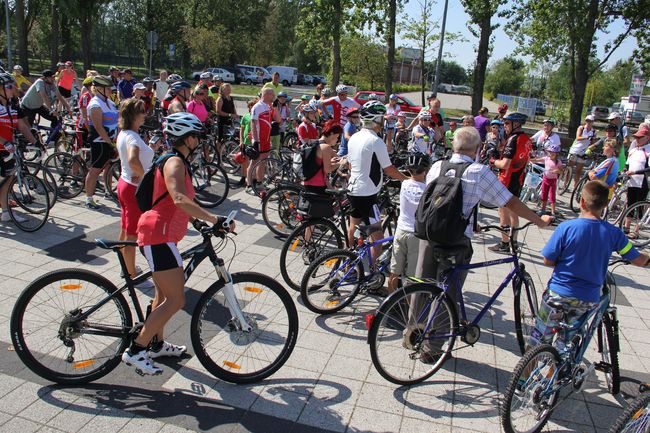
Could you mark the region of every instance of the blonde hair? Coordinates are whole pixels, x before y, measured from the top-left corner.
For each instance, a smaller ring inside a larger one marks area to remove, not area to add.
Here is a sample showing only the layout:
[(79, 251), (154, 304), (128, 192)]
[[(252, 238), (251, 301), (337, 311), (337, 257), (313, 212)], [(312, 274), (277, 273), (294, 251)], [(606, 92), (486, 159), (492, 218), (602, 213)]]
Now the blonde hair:
[(119, 110), (118, 125), (121, 130), (125, 130), (130, 129), (134, 122), (135, 118), (145, 110), (144, 106), (144, 102), (140, 99), (133, 98), (129, 98), (120, 103)]
[(90, 69), (86, 71), (86, 77), (95, 77), (100, 75), (98, 71), (96, 70), (90, 70)]

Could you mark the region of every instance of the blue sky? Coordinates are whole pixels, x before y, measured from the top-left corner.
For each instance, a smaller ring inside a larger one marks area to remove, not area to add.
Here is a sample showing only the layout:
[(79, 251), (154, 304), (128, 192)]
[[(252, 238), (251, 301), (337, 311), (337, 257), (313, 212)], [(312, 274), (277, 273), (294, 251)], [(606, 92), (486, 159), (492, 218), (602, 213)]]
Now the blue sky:
[[(445, 52), (451, 54), (444, 58), (456, 61), (464, 67), (471, 65), (475, 59), (475, 51), (478, 41), (467, 29), (466, 24), (468, 17), (459, 0), (449, 0), (447, 23), (447, 31), (462, 33), (467, 41), (463, 43), (457, 42), (452, 45), (446, 45)], [(501, 26), (493, 32), (494, 40), (494, 49), (490, 58), (490, 64), (500, 58), (506, 57), (514, 51), (514, 45), (503, 29), (506, 20), (496, 17)], [(624, 43), (620, 46), (610, 58), (607, 65), (611, 65), (620, 59), (626, 59), (630, 57), (637, 44), (635, 38), (629, 36)], [(414, 0), (410, 0), (403, 9), (402, 16), (406, 14), (414, 17), (419, 16), (419, 3)], [(623, 27), (622, 22), (618, 22), (612, 25), (610, 35), (601, 35), (600, 46), (620, 33)], [(442, 20), (444, 0), (439, 0), (434, 7), (433, 20)], [(397, 46), (409, 46), (413, 43), (403, 40), (399, 34), (396, 41)], [(435, 60), (429, 56), (426, 60)]]

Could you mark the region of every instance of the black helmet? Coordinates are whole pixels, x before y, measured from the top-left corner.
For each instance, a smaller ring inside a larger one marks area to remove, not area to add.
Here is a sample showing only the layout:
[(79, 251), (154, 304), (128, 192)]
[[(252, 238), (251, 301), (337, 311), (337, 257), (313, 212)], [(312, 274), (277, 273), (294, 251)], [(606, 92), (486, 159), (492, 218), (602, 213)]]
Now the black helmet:
[(418, 172), (420, 172), (428, 170), (431, 164), (430, 158), (427, 155), (420, 152), (414, 152), (409, 154), (404, 168)]
[(142, 83), (144, 84), (153, 83), (154, 81), (154, 79), (148, 76), (142, 79)]
[(15, 82), (14, 76), (8, 73), (0, 73), (0, 86), (4, 86)]
[(111, 79), (107, 77), (100, 75), (96, 75), (98, 76), (93, 77), (92, 83), (94, 86), (101, 87), (112, 87), (113, 83)]
[(184, 89), (191, 89), (191, 85), (188, 82), (184, 81), (178, 81), (173, 83), (170, 87), (171, 91), (178, 92)]
[(508, 121), (517, 122), (521, 124), (519, 125), (524, 125), (527, 119), (527, 116), (522, 113), (514, 112), (509, 114), (504, 117), (504, 120)]
[(246, 147), (245, 145), (243, 152), (250, 160), (254, 160), (258, 158), (260, 154), (260, 153), (255, 147), (251, 145), (247, 145)]

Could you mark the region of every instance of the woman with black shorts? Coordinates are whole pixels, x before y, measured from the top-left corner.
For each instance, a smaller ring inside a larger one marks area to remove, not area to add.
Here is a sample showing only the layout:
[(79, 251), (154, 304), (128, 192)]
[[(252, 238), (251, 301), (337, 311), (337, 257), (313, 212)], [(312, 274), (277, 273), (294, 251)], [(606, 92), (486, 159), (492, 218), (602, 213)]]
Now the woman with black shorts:
[(221, 85), (219, 96), (216, 103), (216, 110), (218, 117), (218, 139), (220, 143), (223, 143), (226, 131), (229, 126), (232, 125), (232, 121), (237, 119), (238, 117), (233, 99), (231, 95), (232, 90), (230, 84), (226, 83)]

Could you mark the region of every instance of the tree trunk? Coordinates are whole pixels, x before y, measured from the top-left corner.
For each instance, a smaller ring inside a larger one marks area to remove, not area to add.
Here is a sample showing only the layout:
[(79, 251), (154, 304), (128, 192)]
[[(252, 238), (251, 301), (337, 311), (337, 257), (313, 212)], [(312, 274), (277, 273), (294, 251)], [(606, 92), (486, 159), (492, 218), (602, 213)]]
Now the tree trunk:
[(389, 0), (388, 7), (389, 22), (387, 34), (387, 45), (388, 49), (387, 54), (387, 62), (385, 78), (385, 103), (388, 103), (389, 95), (392, 93), (393, 71), (395, 56), (395, 41), (396, 19), (397, 0)]
[[(191, 72), (191, 53), (189, 47), (185, 43), (182, 52), (182, 61), (181, 63), (184, 76), (188, 76)], [(191, 17), (190, 21), (192, 28), (196, 28), (197, 22), (197, 17), (199, 4), (199, 0), (195, 0), (193, 4)]]
[(19, 60), (20, 64), (23, 68), (23, 74), (28, 77), (29, 73), (28, 55), (27, 34), (27, 30), (25, 20), (25, 0), (16, 0), (15, 7), (15, 12), (17, 35), (17, 47)]
[(92, 4), (93, 8), (87, 7), (89, 8), (84, 7), (80, 8), (80, 27), (81, 39), (82, 57), (84, 68), (84, 70), (92, 69), (92, 41), (91, 37), (92, 29), (92, 23), (93, 19), (92, 15), (94, 8)]
[(73, 59), (73, 51), (72, 34), (71, 30), (72, 22), (68, 14), (63, 14), (61, 17), (61, 45), (62, 43), (61, 57), (67, 59)]
[(332, 36), (333, 40), (332, 57), (332, 79), (331, 88), (334, 89), (339, 84), (340, 78), (341, 57), (340, 48), (340, 43), (342, 20), (341, 0), (335, 0), (334, 5), (335, 9), (334, 14), (334, 24)]
[(478, 48), (476, 63), (474, 70), (473, 83), (472, 103), (471, 110), (472, 114), (478, 114), (479, 109), (483, 106), (483, 96), (486, 70), (489, 57), (489, 48), (490, 38), (492, 31), (491, 20), (491, 16), (489, 15), (482, 19), (479, 25), (481, 31)]
[(59, 31), (60, 27), (59, 18), (59, 11), (58, 4), (57, 0), (51, 0), (50, 4), (51, 8), (51, 25), (50, 42), (50, 46), (51, 68), (54, 70), (56, 66), (60, 59), (59, 54)]

